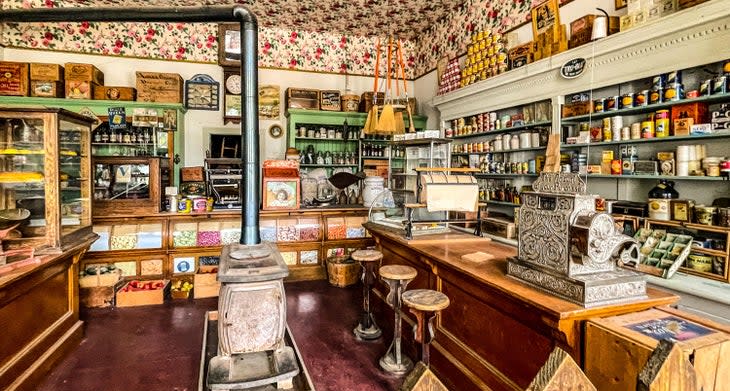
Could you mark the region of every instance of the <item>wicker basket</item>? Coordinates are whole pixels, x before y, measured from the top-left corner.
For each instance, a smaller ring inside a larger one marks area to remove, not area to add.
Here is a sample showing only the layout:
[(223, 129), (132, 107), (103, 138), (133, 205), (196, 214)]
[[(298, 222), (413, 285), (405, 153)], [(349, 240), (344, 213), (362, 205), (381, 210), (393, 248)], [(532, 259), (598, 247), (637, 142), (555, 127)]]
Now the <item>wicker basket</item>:
[(327, 266), (328, 280), (331, 285), (338, 287), (346, 287), (354, 284), (357, 282), (360, 275), (360, 267), (359, 263), (355, 262), (348, 256), (334, 256), (327, 259)]

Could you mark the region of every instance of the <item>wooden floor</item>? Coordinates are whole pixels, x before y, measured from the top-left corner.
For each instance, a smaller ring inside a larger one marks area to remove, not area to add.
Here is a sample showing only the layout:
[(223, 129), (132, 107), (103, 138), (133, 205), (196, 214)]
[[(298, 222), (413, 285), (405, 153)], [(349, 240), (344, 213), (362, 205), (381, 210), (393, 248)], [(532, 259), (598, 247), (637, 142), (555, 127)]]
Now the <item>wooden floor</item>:
[[(81, 315), (86, 324), (85, 336), (81, 344), (52, 371), (38, 389), (42, 391), (123, 391), (131, 390), (160, 391), (191, 391), (197, 389), (204, 317), (205, 311), (217, 309), (217, 298), (182, 301), (169, 301), (163, 305), (142, 307), (86, 310)], [(390, 339), (387, 335), (373, 342), (357, 341), (351, 332), (357, 321), (358, 307), (361, 302), (361, 287), (338, 288), (330, 286), (325, 280), (286, 284), (288, 323), (317, 391), (388, 391), (397, 389), (403, 379), (384, 374), (377, 364), (379, 358), (387, 349)]]

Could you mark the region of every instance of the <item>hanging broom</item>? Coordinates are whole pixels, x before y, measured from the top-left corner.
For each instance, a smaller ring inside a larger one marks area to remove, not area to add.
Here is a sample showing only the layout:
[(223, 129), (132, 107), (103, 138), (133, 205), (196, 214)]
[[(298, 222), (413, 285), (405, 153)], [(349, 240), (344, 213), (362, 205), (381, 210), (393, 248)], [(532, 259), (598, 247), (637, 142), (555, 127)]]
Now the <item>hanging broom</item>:
[(386, 98), (375, 130), (380, 133), (391, 134), (395, 131), (396, 124), (395, 126), (394, 110), (392, 104), (392, 96), (390, 96), (391, 84), (391, 71), (392, 49), (392, 38), (391, 38), (388, 45), (386, 71), (387, 71), (386, 81)]
[(379, 37), (376, 46), (376, 59), (374, 77), (373, 97), (371, 109), (368, 111), (368, 115), (363, 130), (365, 134), (374, 134), (375, 132), (376, 125), (378, 121), (377, 96), (378, 90), (379, 65), (380, 59), (380, 40)]
[(408, 117), (409, 121), (409, 133), (416, 133), (416, 131), (413, 120), (412, 111), (408, 97), (407, 86), (407, 82), (405, 76), (405, 68), (402, 53), (401, 41), (399, 39), (398, 44), (398, 60), (404, 87), (405, 97), (405, 104)]
[[(394, 109), (399, 109), (394, 112), (395, 126), (395, 134), (401, 134), (405, 133), (405, 126), (402, 108), (394, 106)], [(398, 43), (397, 51), (394, 56), (394, 60), (396, 65), (394, 66), (395, 72), (395, 79), (396, 95), (400, 101), (399, 74), (400, 65), (399, 67), (398, 57), (400, 56), (400, 39)]]

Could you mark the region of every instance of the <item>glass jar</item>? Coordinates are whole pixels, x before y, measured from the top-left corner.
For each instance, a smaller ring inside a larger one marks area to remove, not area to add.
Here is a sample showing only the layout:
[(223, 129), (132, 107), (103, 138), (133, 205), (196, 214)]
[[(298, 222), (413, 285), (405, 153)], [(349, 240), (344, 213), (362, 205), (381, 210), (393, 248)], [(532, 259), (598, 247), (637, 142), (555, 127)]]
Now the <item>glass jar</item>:
[(679, 198), (679, 194), (674, 188), (674, 182), (665, 179), (661, 179), (658, 185), (651, 189), (648, 195), (650, 199), (651, 198), (670, 199), (674, 199)]

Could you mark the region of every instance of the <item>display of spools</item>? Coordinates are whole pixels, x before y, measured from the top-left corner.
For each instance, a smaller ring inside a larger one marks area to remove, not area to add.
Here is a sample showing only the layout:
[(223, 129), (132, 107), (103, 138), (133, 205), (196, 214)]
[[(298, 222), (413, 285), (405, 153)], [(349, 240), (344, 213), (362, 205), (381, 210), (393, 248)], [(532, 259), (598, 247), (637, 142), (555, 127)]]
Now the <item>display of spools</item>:
[(681, 145), (677, 147), (676, 156), (677, 160), (676, 171), (676, 176), (704, 175), (704, 173), (701, 169), (701, 162), (706, 156), (706, 146), (699, 144), (697, 145)]

